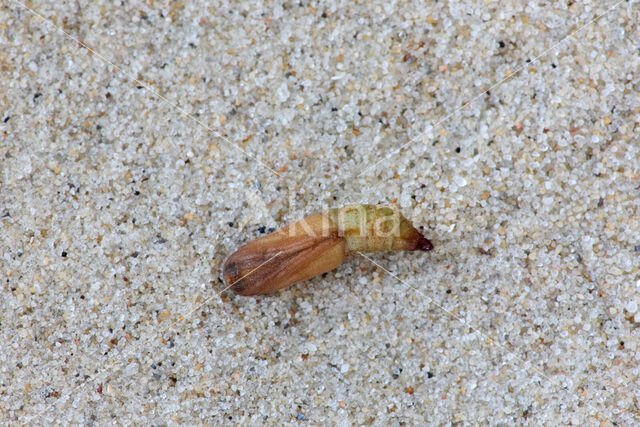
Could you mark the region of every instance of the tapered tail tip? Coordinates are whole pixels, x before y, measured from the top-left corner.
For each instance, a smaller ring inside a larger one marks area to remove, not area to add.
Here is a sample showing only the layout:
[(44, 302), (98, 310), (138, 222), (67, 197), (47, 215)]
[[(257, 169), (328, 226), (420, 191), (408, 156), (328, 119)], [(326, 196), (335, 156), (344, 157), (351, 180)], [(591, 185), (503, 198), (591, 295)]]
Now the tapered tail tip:
[(431, 241), (426, 238), (422, 236), (418, 239), (416, 246), (417, 251), (418, 250), (425, 251), (430, 251), (433, 249), (433, 245)]

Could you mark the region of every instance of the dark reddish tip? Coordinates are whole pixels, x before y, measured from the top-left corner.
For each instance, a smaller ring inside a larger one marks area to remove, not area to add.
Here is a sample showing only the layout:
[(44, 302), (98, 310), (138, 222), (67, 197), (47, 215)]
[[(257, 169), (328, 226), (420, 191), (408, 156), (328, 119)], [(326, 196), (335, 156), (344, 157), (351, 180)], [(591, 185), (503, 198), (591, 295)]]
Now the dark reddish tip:
[(433, 249), (433, 245), (431, 241), (426, 238), (422, 236), (418, 239), (418, 240), (416, 244), (416, 250), (427, 251), (429, 251)]

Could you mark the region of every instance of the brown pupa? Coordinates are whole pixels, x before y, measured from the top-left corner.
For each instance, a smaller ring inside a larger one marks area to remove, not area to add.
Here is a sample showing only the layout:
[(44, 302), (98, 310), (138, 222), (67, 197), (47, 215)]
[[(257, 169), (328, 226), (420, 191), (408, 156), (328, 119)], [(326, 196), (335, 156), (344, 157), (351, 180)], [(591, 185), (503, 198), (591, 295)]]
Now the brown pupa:
[(249, 242), (229, 257), (223, 265), (223, 277), (228, 286), (238, 294), (247, 296), (269, 293), (334, 269), (350, 256), (359, 252), (374, 252), (390, 250), (427, 251), (434, 249), (432, 243), (414, 228), (412, 224), (397, 211), (387, 206), (358, 204), (336, 209), (331, 209), (319, 214), (313, 214), (268, 235)]

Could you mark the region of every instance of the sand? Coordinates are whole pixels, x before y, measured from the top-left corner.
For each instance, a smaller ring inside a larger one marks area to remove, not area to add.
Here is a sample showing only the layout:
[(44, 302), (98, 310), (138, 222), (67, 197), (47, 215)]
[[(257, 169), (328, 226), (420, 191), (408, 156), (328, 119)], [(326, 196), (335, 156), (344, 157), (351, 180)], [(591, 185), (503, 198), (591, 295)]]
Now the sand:
[[(147, 424), (472, 425), (628, 425), (639, 423), (640, 299), (640, 7), (638, 1), (532, 2), (518, 1), (290, 2), (120, 1), (58, 2), (6, 0), (0, 8), (0, 335), (0, 420), (6, 424)], [(435, 243), (432, 253), (394, 252), (354, 257), (330, 273), (263, 297), (239, 297), (224, 288), (221, 263), (242, 244), (313, 212), (350, 203), (385, 203), (397, 208)]]

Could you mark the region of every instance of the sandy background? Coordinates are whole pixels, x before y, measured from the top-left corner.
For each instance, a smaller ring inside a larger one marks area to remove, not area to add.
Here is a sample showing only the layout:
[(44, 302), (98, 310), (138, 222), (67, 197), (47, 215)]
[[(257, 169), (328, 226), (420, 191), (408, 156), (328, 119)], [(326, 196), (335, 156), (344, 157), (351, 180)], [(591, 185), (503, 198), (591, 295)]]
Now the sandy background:
[[(88, 1), (59, 2), (2, 0), (0, 12), (0, 419), (9, 424), (219, 424), (223, 423), (268, 424), (516, 424), (627, 425), (640, 422), (639, 362), (640, 288), (640, 4), (636, 1), (475, 1), (322, 2)], [(245, 298), (222, 290), (220, 267), (226, 257), (247, 241), (314, 211), (360, 202), (392, 204), (424, 230), (437, 247), (430, 253), (385, 253), (351, 259), (335, 271), (267, 297)]]

